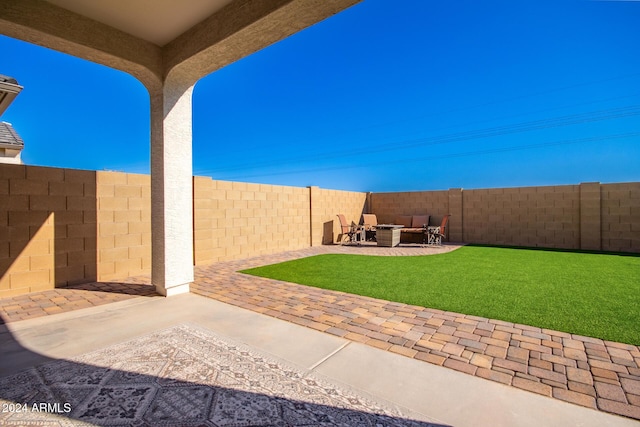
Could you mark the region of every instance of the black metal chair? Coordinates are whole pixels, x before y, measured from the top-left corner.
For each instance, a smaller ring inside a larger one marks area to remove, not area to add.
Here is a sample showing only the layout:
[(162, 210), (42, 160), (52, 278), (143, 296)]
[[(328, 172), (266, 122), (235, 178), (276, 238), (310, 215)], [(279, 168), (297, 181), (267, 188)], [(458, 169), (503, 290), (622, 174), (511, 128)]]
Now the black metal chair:
[(448, 220), (451, 215), (448, 214), (444, 216), (440, 225), (436, 226), (426, 227), (426, 229), (423, 233), (426, 231), (427, 244), (432, 245), (442, 245), (442, 238), (446, 238), (446, 228), (448, 224)]

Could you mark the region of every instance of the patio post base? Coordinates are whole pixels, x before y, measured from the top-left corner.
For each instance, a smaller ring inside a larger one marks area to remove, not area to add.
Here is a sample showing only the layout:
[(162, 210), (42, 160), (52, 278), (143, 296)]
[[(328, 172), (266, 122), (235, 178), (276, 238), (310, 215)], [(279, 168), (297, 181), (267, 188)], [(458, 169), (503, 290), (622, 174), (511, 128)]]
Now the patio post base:
[(155, 285), (156, 291), (160, 294), (167, 297), (190, 292), (190, 283), (181, 284), (173, 286), (166, 288), (161, 285)]

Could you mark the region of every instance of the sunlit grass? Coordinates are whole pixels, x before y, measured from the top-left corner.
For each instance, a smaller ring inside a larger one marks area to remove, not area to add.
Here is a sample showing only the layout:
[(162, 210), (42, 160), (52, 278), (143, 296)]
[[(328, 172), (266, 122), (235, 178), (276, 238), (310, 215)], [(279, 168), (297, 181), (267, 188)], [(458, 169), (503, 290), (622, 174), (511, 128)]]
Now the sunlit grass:
[(609, 254), (581, 253), (577, 252), (466, 246), (452, 252), (436, 255), (412, 257), (386, 257), (336, 254), (316, 256), (242, 271), (249, 274), (387, 300), (490, 318), (616, 341), (640, 345), (640, 257)]

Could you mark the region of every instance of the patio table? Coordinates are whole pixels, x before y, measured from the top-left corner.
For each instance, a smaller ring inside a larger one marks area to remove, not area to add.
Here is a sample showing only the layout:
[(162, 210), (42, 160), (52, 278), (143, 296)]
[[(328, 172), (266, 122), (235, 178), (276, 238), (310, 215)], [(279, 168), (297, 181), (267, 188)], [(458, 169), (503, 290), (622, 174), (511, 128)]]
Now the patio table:
[(376, 227), (376, 236), (377, 246), (392, 247), (398, 246), (400, 242), (400, 229), (403, 228), (403, 225), (388, 224), (378, 224)]

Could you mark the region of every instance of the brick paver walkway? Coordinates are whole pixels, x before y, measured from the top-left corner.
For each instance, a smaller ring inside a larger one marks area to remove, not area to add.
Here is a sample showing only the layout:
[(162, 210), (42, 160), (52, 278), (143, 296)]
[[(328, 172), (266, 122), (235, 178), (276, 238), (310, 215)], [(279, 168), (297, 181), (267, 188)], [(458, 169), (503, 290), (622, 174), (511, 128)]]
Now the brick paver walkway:
[[(640, 347), (490, 319), (391, 302), (239, 274), (237, 270), (323, 253), (355, 253), (385, 255), (419, 255), (455, 250), (456, 245), (446, 245), (440, 248), (423, 248), (418, 245), (384, 248), (363, 245), (359, 247), (325, 246), (231, 262), (220, 263), (195, 269), (196, 279), (191, 288), (192, 292), (224, 302), (385, 350), (568, 402), (640, 420)], [(0, 315), (7, 322), (117, 301), (142, 295), (149, 296), (156, 295), (147, 278), (141, 277), (120, 284), (94, 283), (0, 300)]]
[(143, 296), (149, 297), (154, 296), (160, 297), (147, 278), (132, 278), (120, 283), (106, 283), (96, 282), (69, 286), (69, 287), (37, 292), (10, 298), (0, 299), (0, 323), (23, 320), (111, 303)]
[[(332, 252), (367, 253), (371, 251), (379, 255), (397, 255), (400, 251), (378, 248), (323, 247), (300, 251), (219, 264), (196, 268), (196, 281), (192, 288), (193, 292), (231, 304), (385, 350), (572, 403), (640, 420), (640, 347), (490, 319), (391, 302), (245, 275), (235, 271), (320, 253)], [(404, 248), (402, 255), (417, 254), (420, 248)], [(454, 246), (444, 246), (441, 250), (452, 250)]]

